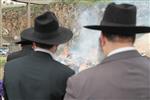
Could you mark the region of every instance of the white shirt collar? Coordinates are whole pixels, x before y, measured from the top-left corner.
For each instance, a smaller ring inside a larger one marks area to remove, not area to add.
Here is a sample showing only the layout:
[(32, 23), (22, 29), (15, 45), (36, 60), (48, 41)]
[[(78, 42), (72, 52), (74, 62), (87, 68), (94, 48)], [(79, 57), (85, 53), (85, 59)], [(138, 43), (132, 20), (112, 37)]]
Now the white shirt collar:
[(136, 50), (134, 47), (124, 47), (122, 48), (116, 49), (110, 52), (107, 56), (110, 56), (118, 53), (127, 51)]
[(35, 51), (39, 51), (42, 52), (47, 53), (52, 56), (53, 60), (55, 57), (55, 55), (51, 52), (48, 50), (41, 48), (37, 47), (33, 50)]

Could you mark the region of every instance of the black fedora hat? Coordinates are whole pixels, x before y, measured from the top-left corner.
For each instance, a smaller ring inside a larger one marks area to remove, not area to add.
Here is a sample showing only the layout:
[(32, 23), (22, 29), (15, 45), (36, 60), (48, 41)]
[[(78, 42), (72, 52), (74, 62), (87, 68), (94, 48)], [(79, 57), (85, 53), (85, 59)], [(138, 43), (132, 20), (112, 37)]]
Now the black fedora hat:
[(49, 45), (58, 44), (64, 43), (68, 41), (72, 38), (73, 34), (69, 29), (62, 27), (60, 27), (57, 19), (54, 13), (49, 11), (50, 12), (47, 12), (35, 18), (34, 25), (34, 27), (30, 28), (27, 29), (22, 32), (22, 37), (25, 39), (39, 43), (45, 44)]
[(129, 4), (120, 4), (110, 3), (106, 8), (106, 10), (105, 10), (103, 18), (100, 25), (96, 25), (84, 26), (86, 28), (97, 30), (101, 30), (107, 32), (122, 33), (122, 32), (125, 33), (129, 33), (133, 34), (140, 33), (146, 33), (150, 32), (150, 27), (144, 26), (136, 26), (136, 15), (137, 11), (136, 6)]
[(14, 43), (17, 44), (32, 44), (32, 42), (21, 37), (21, 39)]

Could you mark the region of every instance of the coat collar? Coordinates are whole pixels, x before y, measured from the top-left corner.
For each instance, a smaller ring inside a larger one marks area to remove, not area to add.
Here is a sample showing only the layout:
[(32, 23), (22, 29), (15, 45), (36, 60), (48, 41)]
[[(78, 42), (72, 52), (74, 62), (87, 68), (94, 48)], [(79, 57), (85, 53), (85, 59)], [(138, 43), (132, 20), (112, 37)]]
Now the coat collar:
[(55, 55), (51, 52), (48, 50), (41, 48), (38, 47), (33, 50), (36, 51), (43, 52), (48, 54), (54, 58), (55, 58)]
[(30, 55), (33, 56), (34, 56), (38, 58), (45, 59), (53, 59), (53, 58), (50, 54), (43, 52), (39, 51), (35, 51)]
[(130, 50), (132, 51), (127, 51), (118, 53), (105, 58), (102, 62), (101, 64), (113, 61), (122, 59), (126, 59), (130, 58), (139, 57), (141, 56), (139, 52), (136, 50)]
[(114, 50), (110, 52), (107, 56), (112, 56), (110, 55), (116, 54), (122, 52), (134, 50), (137, 50), (133, 47), (122, 47), (124, 48), (119, 48)]

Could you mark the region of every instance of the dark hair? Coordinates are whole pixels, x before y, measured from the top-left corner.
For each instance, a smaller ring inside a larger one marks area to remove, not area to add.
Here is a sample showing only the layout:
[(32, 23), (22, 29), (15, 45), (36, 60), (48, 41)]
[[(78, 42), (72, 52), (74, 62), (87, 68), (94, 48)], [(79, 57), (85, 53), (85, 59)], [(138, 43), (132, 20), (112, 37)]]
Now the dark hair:
[(22, 47), (29, 45), (33, 45), (31, 44), (21, 44), (21, 48)]
[(32, 45), (32, 41), (26, 41), (22, 43), (21, 42), (21, 46)]
[(114, 33), (110, 32), (102, 31), (102, 34), (110, 41), (116, 41), (116, 39), (117, 37), (121, 39), (129, 39), (133, 44), (135, 42), (136, 34), (126, 33)]
[(36, 43), (36, 47), (37, 46), (44, 49), (49, 49), (53, 47), (55, 45), (49, 45), (40, 43), (34, 42)]

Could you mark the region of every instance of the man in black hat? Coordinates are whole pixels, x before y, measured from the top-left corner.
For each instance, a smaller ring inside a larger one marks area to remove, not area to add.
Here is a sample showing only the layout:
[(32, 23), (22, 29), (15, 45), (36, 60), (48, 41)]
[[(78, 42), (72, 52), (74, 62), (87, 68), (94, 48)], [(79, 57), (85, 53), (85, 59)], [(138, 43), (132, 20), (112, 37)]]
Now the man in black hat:
[(99, 40), (100, 46), (102, 49), (106, 57), (100, 64), (93, 68), (84, 71), (77, 75), (72, 77), (68, 80), (65, 98), (64, 100), (150, 100), (150, 60), (144, 57), (142, 57), (134, 47), (133, 44), (135, 40), (136, 33), (145, 33), (150, 32), (150, 27), (140, 26), (136, 26), (136, 8), (134, 5), (128, 4), (118, 4), (112, 3), (107, 6), (104, 15), (100, 25), (86, 26), (86, 28), (101, 30), (101, 35)]
[(22, 57), (33, 52), (32, 43), (31, 41), (24, 39), (21, 37), (21, 40), (15, 43), (17, 44), (21, 44), (21, 50), (16, 52), (14, 52), (8, 55), (7, 57), (7, 61), (10, 61), (17, 58)]
[(66, 66), (56, 61), (55, 58), (54, 53), (56, 52), (58, 45), (64, 43), (68, 41), (72, 38), (73, 34), (72, 33), (69, 29), (62, 27), (60, 27), (57, 19), (54, 13), (52, 12), (46, 12), (35, 19), (34, 27), (32, 28), (27, 29), (22, 32), (22, 36), (23, 38), (28, 40), (33, 41), (33, 45), (35, 52), (26, 56), (13, 60), (7, 63), (6, 63), (4, 71), (4, 89), (5, 99), (8, 100), (62, 100), (64, 96), (66, 87), (66, 82), (69, 77), (74, 74), (74, 71), (69, 68)]

